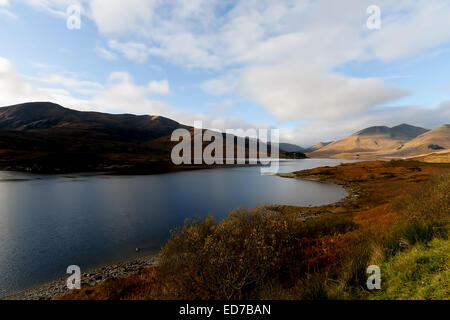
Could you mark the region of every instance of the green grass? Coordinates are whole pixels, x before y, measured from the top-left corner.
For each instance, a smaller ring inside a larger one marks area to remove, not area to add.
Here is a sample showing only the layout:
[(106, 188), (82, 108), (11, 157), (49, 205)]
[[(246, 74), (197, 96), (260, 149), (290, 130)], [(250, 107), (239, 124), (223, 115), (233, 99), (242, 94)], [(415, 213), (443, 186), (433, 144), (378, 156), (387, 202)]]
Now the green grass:
[(426, 245), (422, 244), (414, 246), (409, 250), (399, 253), (389, 260), (381, 265), (382, 289), (378, 292), (369, 296), (370, 299), (397, 300), (405, 299), (416, 300), (433, 299), (446, 300), (450, 300), (450, 239), (434, 239)]

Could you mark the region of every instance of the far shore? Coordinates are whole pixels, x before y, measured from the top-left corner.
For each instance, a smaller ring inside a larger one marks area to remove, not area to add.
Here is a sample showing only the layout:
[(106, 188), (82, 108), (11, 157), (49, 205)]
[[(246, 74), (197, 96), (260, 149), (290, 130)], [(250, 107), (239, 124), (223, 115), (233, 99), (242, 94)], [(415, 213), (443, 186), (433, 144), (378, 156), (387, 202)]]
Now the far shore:
[[(0, 171), (18, 172), (36, 174), (77, 174), (84, 173), (118, 175), (145, 175), (169, 173), (198, 170), (225, 168), (230, 168), (254, 166), (262, 166), (261, 162), (253, 163), (249, 161), (253, 159), (246, 158), (245, 163), (223, 164), (187, 164), (175, 165), (169, 160), (161, 160), (139, 163), (126, 164), (108, 165), (100, 165), (72, 166), (68, 165), (64, 166), (49, 166), (37, 164), (13, 164), (0, 162)], [(291, 160), (307, 159), (308, 158), (281, 157), (277, 159), (282, 161)]]

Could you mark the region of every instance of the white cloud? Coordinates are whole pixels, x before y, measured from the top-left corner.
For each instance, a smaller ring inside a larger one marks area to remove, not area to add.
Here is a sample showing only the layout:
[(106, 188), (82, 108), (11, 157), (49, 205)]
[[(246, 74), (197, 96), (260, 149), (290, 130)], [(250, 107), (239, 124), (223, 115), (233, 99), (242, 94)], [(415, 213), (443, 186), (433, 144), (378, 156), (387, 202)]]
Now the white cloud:
[[(94, 82), (75, 79), (59, 75), (52, 75), (39, 78), (35, 77), (26, 77), (18, 73), (11, 62), (4, 58), (0, 57), (0, 98), (0, 105), (3, 106), (33, 101), (51, 101), (67, 107), (79, 110), (91, 110), (107, 112), (126, 112), (142, 114), (155, 114), (160, 115), (167, 114), (169, 109), (164, 102), (154, 101), (147, 98), (150, 91), (147, 87), (134, 85), (132, 78), (127, 72), (114, 72), (110, 74), (109, 81), (106, 86)], [(74, 98), (74, 92), (89, 94), (89, 98), (85, 99)], [(52, 87), (38, 87), (32, 83), (42, 83), (50, 85)]]
[(8, 0), (0, 0), (0, 16), (4, 16), (10, 19), (17, 19), (18, 17), (12, 12), (8, 9), (6, 8), (10, 6), (10, 4)]
[(52, 74), (47, 77), (38, 78), (34, 77), (30, 78), (30, 79), (48, 84), (62, 86), (71, 89), (83, 89), (81, 88), (88, 89), (99, 90), (103, 88), (103, 87), (100, 83), (89, 81), (84, 80), (80, 80), (57, 74)]
[(365, 79), (345, 77), (337, 74), (328, 73), (311, 65), (290, 63), (280, 65), (249, 68), (243, 74), (241, 85), (241, 90), (244, 95), (259, 103), (279, 120), (293, 120), (299, 118), (321, 117), (326, 118), (336, 118), (370, 109), (380, 104), (394, 100), (406, 95), (408, 91), (397, 89), (384, 83), (378, 79)]
[(92, 0), (85, 5), (89, 5), (91, 15), (98, 27), (100, 32), (104, 34), (123, 34), (131, 32), (143, 32), (146, 28), (150, 26), (154, 13), (155, 6), (157, 2), (156, 0), (102, 0)]
[(124, 82), (130, 83), (132, 82), (132, 78), (130, 74), (128, 72), (124, 71), (116, 71), (111, 73), (108, 80), (111, 82), (119, 82), (126, 83)]
[(143, 115), (145, 114), (156, 115), (167, 115), (173, 112), (172, 108), (160, 101), (155, 101), (148, 98), (150, 91), (148, 87), (136, 85), (134, 84), (131, 76), (125, 72), (118, 73), (113, 73), (110, 77), (110, 83), (107, 88), (92, 98), (92, 103), (97, 106), (102, 110), (108, 112), (124, 112)]
[(117, 59), (117, 55), (114, 53), (103, 47), (97, 46), (96, 48), (95, 46), (95, 51), (99, 57), (103, 58), (103, 59), (112, 61)]
[(159, 81), (151, 81), (148, 86), (151, 93), (157, 94), (161, 95), (170, 94), (171, 92), (169, 84), (167, 80), (163, 80)]
[(450, 5), (449, 1), (429, 0), (424, 1), (413, 1), (415, 5), (411, 5), (404, 7), (396, 7), (397, 10), (406, 10), (406, 13), (400, 14), (395, 14), (386, 17), (386, 21), (380, 30), (369, 35), (366, 45), (372, 50), (375, 57), (382, 60), (388, 61), (416, 55), (428, 49), (450, 40), (450, 28), (448, 28), (448, 21), (450, 21)]
[(450, 100), (434, 108), (421, 106), (390, 107), (359, 114), (349, 117), (343, 117), (331, 125), (329, 121), (322, 119), (314, 119), (306, 124), (295, 128), (283, 129), (279, 132), (283, 141), (294, 143), (305, 147), (310, 146), (320, 141), (333, 141), (343, 138), (360, 130), (372, 126), (388, 126), (392, 127), (404, 123), (431, 129), (446, 123), (450, 123)]
[(215, 95), (224, 95), (232, 93), (237, 87), (239, 83), (239, 75), (237, 71), (232, 71), (225, 74), (215, 78), (210, 79), (204, 82), (200, 85), (201, 89), (207, 93)]
[[(88, 18), (93, 20), (103, 35), (126, 38), (134, 52), (129, 55), (141, 61), (150, 53), (141, 54), (146, 51), (186, 67), (197, 67), (211, 69), (219, 69), (238, 63), (276, 63), (296, 57), (301, 63), (307, 61), (329, 67), (354, 60), (378, 59), (391, 60), (416, 54), (450, 40), (450, 31), (447, 25), (450, 15), (450, 3), (446, 0), (424, 0), (404, 1), (378, 0), (376, 4), (382, 9), (382, 29), (371, 33), (365, 27), (367, 17), (366, 8), (374, 2), (370, 0), (348, 0), (344, 3), (330, 0), (318, 0), (313, 2), (308, 0), (249, 0), (230, 3), (217, 0), (168, 1), (150, 0), (78, 0)], [(38, 9), (63, 15), (71, 0), (22, 0)], [(133, 50), (133, 44), (140, 45)]]
[(9, 10), (8, 9), (0, 8), (0, 14), (1, 16), (5, 16), (10, 19), (18, 19), (18, 16), (13, 13)]
[[(120, 71), (111, 73), (105, 85), (101, 85), (94, 82), (68, 78), (63, 76), (53, 75), (41, 78), (27, 77), (20, 75), (9, 60), (0, 57), (0, 105), (4, 106), (34, 101), (49, 101), (60, 104), (66, 107), (84, 111), (93, 111), (117, 113), (130, 113), (144, 115), (155, 115), (167, 117), (188, 125), (193, 125), (195, 121), (203, 121), (205, 128), (232, 129), (257, 127), (268, 127), (268, 124), (253, 124), (239, 118), (221, 118), (194, 112), (182, 111), (163, 102), (150, 99), (149, 94), (154, 93), (150, 87), (137, 85), (133, 82), (133, 78), (128, 72)], [(75, 98), (72, 93), (87, 88), (92, 89), (88, 98), (84, 99)], [(51, 84), (55, 86), (44, 88), (33, 85), (33, 83), (42, 83)]]
[(116, 40), (109, 40), (108, 44), (110, 48), (119, 52), (127, 59), (136, 61), (142, 63), (146, 61), (150, 53), (150, 50), (144, 44), (135, 42), (120, 42)]
[(25, 102), (36, 99), (45, 100), (50, 97), (44, 92), (40, 90), (34, 88), (25, 78), (18, 74), (12, 63), (8, 60), (4, 58), (0, 57), (0, 92), (2, 93), (0, 96), (0, 105), (4, 106), (18, 103)]
[(230, 109), (234, 107), (234, 102), (231, 100), (227, 99), (219, 102), (210, 104), (210, 105), (214, 111), (215, 111), (222, 114), (227, 113)]
[(75, 1), (71, 0), (17, 0), (23, 2), (24, 2), (38, 10), (59, 18), (67, 18), (67, 8), (71, 5), (78, 4), (82, 9), (83, 7), (82, 5), (84, 0)]

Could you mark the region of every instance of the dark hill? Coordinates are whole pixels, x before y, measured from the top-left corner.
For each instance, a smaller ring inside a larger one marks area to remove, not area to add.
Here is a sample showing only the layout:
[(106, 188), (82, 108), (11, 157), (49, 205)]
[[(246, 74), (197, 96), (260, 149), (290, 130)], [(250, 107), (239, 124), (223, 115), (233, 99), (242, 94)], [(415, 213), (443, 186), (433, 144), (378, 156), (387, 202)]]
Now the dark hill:
[(0, 108), (0, 130), (11, 130), (24, 132), (51, 131), (57, 130), (66, 134), (73, 135), (84, 133), (88, 130), (92, 134), (108, 136), (113, 139), (126, 140), (132, 139), (141, 140), (154, 139), (169, 134), (175, 129), (181, 127), (187, 127), (181, 125), (177, 122), (166, 118), (154, 116), (139, 116), (128, 114), (110, 114), (95, 112), (84, 112), (68, 109), (56, 104), (45, 102), (34, 102)]
[[(45, 102), (34, 102), (0, 108), (0, 169), (39, 172), (109, 171), (132, 173), (140, 173), (163, 172), (184, 169), (173, 165), (170, 157), (173, 146), (178, 143), (170, 140), (173, 131), (179, 128), (188, 129), (193, 135), (193, 128), (186, 126), (167, 118), (156, 116), (139, 116), (128, 114), (111, 114), (96, 112), (84, 112), (68, 109), (56, 104)], [(247, 157), (250, 155), (247, 138), (245, 148)], [(281, 152), (284, 156), (289, 157), (286, 153)]]
[(286, 152), (301, 152), (301, 153), (305, 152), (305, 150), (304, 148), (294, 144), (286, 143), (280, 143), (279, 146), (280, 149)]

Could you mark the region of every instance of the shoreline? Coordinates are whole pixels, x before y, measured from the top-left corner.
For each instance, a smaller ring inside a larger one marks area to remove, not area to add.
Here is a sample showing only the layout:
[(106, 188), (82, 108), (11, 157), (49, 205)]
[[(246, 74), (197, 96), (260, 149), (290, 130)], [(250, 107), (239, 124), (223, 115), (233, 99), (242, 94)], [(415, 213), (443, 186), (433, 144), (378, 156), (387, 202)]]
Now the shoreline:
[[(113, 279), (125, 277), (139, 272), (140, 270), (156, 266), (158, 263), (158, 253), (153, 253), (145, 256), (113, 264), (108, 265), (83, 272), (81, 275), (81, 285), (93, 285)], [(4, 297), (1, 297), (0, 300), (53, 300), (62, 295), (66, 294), (70, 291), (66, 286), (66, 280), (70, 275), (27, 289)]]
[[(245, 158), (245, 163), (238, 163), (238, 159), (233, 159), (237, 163), (227, 164), (225, 157), (222, 164), (207, 164), (202, 162), (201, 164), (187, 164), (175, 165), (169, 159), (159, 160), (161, 159), (140, 163), (123, 163), (83, 166), (65, 166), (47, 167), (36, 163), (24, 164), (11, 163), (0, 160), (0, 171), (4, 171), (24, 173), (56, 175), (61, 174), (74, 174), (87, 173), (113, 175), (148, 175), (170, 173), (199, 170), (223, 168), (230, 168), (256, 166), (260, 166), (264, 165), (258, 159), (257, 163), (252, 163), (252, 158)], [(278, 161), (287, 160), (297, 160), (308, 159), (309, 157), (300, 158), (290, 157), (281, 154), (277, 159)]]

